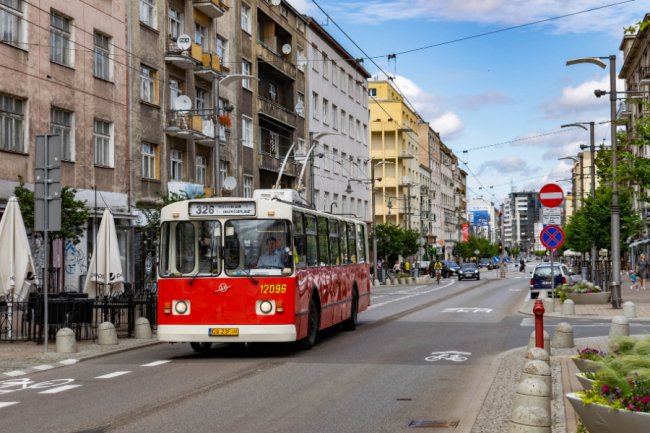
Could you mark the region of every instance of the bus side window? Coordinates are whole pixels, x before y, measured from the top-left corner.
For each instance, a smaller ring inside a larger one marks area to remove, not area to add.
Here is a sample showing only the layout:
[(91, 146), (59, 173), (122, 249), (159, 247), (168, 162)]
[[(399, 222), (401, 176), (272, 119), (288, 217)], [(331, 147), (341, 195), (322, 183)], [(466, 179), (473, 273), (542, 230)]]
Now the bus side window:
[(347, 224), (343, 221), (339, 222), (340, 228), (340, 245), (342, 261), (343, 264), (349, 264), (350, 260), (348, 252), (348, 239), (347, 241), (348, 235)]
[(296, 268), (305, 268), (307, 265), (307, 254), (306, 239), (303, 221), (303, 212), (293, 212), (294, 243), (294, 254), (293, 259), (294, 259)]
[(330, 265), (329, 239), (328, 224), (328, 219), (322, 216), (318, 216), (318, 244), (319, 262), (321, 266), (326, 266)]
[(196, 259), (196, 243), (194, 225), (190, 222), (181, 222), (176, 227), (176, 268), (180, 273), (185, 274), (192, 273), (195, 267)]
[(304, 222), (305, 222), (306, 246), (306, 260), (308, 266), (318, 266), (318, 237), (316, 217), (315, 216), (306, 214)]
[(366, 237), (366, 233), (365, 226), (360, 223), (357, 227), (357, 243), (358, 263), (365, 263), (366, 247), (367, 242)]
[(357, 255), (356, 253), (357, 249), (356, 234), (355, 227), (354, 223), (347, 223), (348, 231), (348, 249), (350, 253), (350, 259), (351, 263), (357, 263)]
[(333, 265), (340, 265), (341, 261), (339, 243), (339, 222), (330, 218), (328, 221), (329, 231), (329, 244), (331, 263)]

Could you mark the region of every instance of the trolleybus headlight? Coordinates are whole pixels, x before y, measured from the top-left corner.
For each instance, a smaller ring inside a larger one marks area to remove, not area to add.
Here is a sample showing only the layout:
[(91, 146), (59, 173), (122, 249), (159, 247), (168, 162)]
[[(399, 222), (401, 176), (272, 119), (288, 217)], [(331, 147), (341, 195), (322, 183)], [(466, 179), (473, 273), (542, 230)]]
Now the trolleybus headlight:
[(259, 311), (263, 314), (270, 314), (273, 310), (273, 305), (272, 301), (266, 300), (262, 300), (264, 301), (259, 301)]
[(182, 315), (187, 313), (189, 309), (189, 307), (188, 302), (184, 300), (179, 300), (181, 301), (175, 301), (174, 310), (176, 313)]

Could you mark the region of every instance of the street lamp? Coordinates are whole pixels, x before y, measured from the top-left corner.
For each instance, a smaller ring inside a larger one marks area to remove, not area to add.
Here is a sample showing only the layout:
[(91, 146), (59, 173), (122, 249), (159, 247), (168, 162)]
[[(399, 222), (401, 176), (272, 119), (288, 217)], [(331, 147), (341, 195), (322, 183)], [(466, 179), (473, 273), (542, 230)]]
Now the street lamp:
[[(382, 160), (374, 164), (371, 158), (371, 189), (372, 187), (371, 196), (372, 218), (373, 242), (373, 265), (376, 271), (377, 256), (376, 216), (375, 181), (375, 167), (380, 165), (391, 164), (395, 163), (391, 161)], [(373, 280), (375, 277), (373, 275)], [(390, 212), (390, 206), (389, 209)]]
[(222, 84), (227, 84), (236, 80), (254, 79), (258, 80), (258, 78), (254, 76), (246, 74), (232, 74), (220, 77), (219, 75), (215, 74), (213, 80), (213, 87), (215, 94), (215, 106), (214, 110), (216, 119), (214, 123), (214, 135), (213, 166), (213, 185), (215, 190), (214, 194), (217, 198), (221, 195), (220, 180), (220, 149), (218, 129), (219, 106), (220, 88)]
[[(581, 158), (571, 156), (563, 157), (557, 159), (559, 160), (570, 160), (574, 162), (574, 169), (576, 164), (580, 164), (580, 193), (581, 207), (584, 206), (584, 169), (583, 171), (584, 165), (582, 162)], [(574, 192), (577, 196), (577, 187), (575, 187), (575, 181), (574, 183)], [(574, 209), (577, 207), (574, 200)], [(572, 175), (573, 178), (573, 172)]]
[[(589, 125), (590, 141), (589, 150), (590, 148), (590, 158), (591, 162), (590, 167), (590, 192), (592, 199), (595, 199), (595, 145), (594, 122), (578, 122), (561, 125), (561, 128), (572, 127), (579, 127), (586, 131), (587, 127), (584, 125)], [(597, 249), (596, 245), (592, 244), (590, 255), (591, 259), (591, 273), (592, 283), (597, 284), (596, 277), (596, 271)], [(580, 145), (580, 149), (583, 150), (588, 147), (584, 145)]]
[(296, 188), (297, 191), (302, 191), (304, 187), (302, 184), (303, 182), (303, 178), (308, 160), (310, 163), (310, 170), (311, 184), (310, 189), (312, 206), (315, 206), (314, 201), (314, 181), (313, 158), (313, 152), (318, 143), (319, 139), (325, 136), (332, 135), (343, 135), (336, 132), (309, 132), (309, 138), (310, 146), (304, 158), (305, 158), (303, 164), (298, 180)]
[(611, 213), (611, 244), (612, 278), (611, 286), (612, 300), (612, 307), (617, 309), (621, 308), (620, 254), (620, 211), (618, 198), (617, 175), (617, 161), (616, 116), (616, 55), (612, 55), (605, 57), (597, 57), (573, 59), (566, 62), (567, 66), (584, 63), (594, 64), (604, 69), (608, 66), (600, 59), (609, 59), (610, 89), (610, 112), (611, 128), (610, 128), (612, 152), (612, 190)]

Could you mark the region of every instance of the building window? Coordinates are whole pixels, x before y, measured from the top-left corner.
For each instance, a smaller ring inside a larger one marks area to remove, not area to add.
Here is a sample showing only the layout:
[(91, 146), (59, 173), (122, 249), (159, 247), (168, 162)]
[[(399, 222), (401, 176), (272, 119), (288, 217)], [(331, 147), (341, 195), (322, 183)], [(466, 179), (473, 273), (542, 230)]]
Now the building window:
[(177, 40), (178, 36), (183, 33), (183, 17), (182, 13), (174, 9), (170, 8), (168, 12), (168, 24), (169, 28), (168, 29), (169, 36), (173, 41)]
[(252, 33), (251, 26), (251, 9), (249, 6), (242, 4), (241, 7), (241, 29), (250, 34)]
[(332, 117), (331, 124), (332, 122), (332, 127), (334, 130), (338, 130), (338, 109), (337, 105), (333, 104), (332, 107)]
[(61, 144), (61, 157), (63, 160), (72, 161), (74, 160), (74, 140), (73, 117), (73, 113), (69, 111), (63, 110), (52, 106), (51, 113), (51, 121), (50, 132), (53, 134), (57, 134), (60, 136)]
[(307, 61), (304, 50), (302, 47), (298, 47), (297, 52), (297, 65), (298, 69), (304, 72)]
[(99, 166), (112, 167), (113, 163), (113, 156), (112, 123), (96, 119), (94, 121), (94, 164)]
[(227, 40), (219, 36), (217, 36), (216, 45), (217, 54), (220, 59), (221, 59), (223, 65), (227, 58), (227, 52), (228, 44)]
[(306, 147), (305, 140), (301, 138), (298, 138), (298, 146), (295, 153), (297, 155), (306, 155)]
[(182, 95), (181, 94), (180, 85), (178, 80), (174, 79), (170, 79), (169, 82), (170, 95), (170, 99), (172, 110), (179, 108), (175, 106), (175, 105), (177, 98)]
[[(301, 117), (305, 118), (305, 101), (304, 94), (300, 93), (297, 93), (298, 103), (297, 101), (296, 108), (297, 114)], [(299, 106), (302, 109), (298, 109)]]
[(354, 98), (354, 86), (355, 82), (352, 76), (348, 75), (347, 81), (348, 85), (348, 94), (350, 98)]
[(24, 101), (7, 95), (0, 94), (0, 150), (6, 150), (20, 152), (24, 151), (23, 127), (24, 123)]
[(322, 109), (322, 120), (324, 124), (328, 124), (329, 122), (329, 102), (327, 99), (323, 98)]
[(356, 120), (356, 132), (357, 138), (356, 136), (357, 141), (361, 142), (361, 124), (360, 120)]
[(340, 113), (341, 114), (340, 118), (341, 122), (340, 123), (341, 133), (345, 134), (346, 132), (346, 112), (345, 110), (341, 110)]
[(149, 143), (142, 143), (142, 177), (146, 179), (157, 179), (156, 154), (156, 145)]
[(152, 28), (156, 28), (155, 24), (156, 18), (155, 13), (156, 15), (155, 6), (155, 0), (140, 0), (140, 21), (145, 24)]
[(0, 0), (0, 37), (2, 42), (16, 46), (20, 45), (22, 37), (21, 37), (24, 32), (23, 9), (23, 0)]
[(144, 65), (141, 65), (141, 71), (140, 75), (141, 81), (141, 85), (140, 96), (142, 101), (154, 104), (158, 104), (157, 91), (157, 72), (156, 70)]
[(330, 63), (328, 57), (326, 53), (322, 53), (323, 76), (324, 77), (322, 78), (329, 79), (330, 73)]
[(207, 161), (206, 157), (201, 155), (197, 155), (196, 158), (195, 168), (196, 172), (195, 179), (197, 183), (205, 186), (206, 184), (207, 165)]
[(312, 44), (311, 49), (311, 58), (310, 60), (312, 64), (312, 69), (317, 72), (319, 71), (319, 66), (318, 68), (319, 60), (319, 52), (316, 46)]
[(179, 150), (172, 149), (170, 153), (170, 160), (171, 166), (170, 179), (172, 180), (181, 181), (183, 176), (183, 156), (181, 151)]
[(220, 184), (222, 188), (225, 182), (226, 177), (228, 176), (229, 170), (229, 163), (226, 161), (220, 161), (219, 172), (220, 180)]
[(209, 49), (208, 44), (208, 29), (200, 24), (195, 22), (195, 29), (194, 42), (202, 48), (202, 52), (206, 53)]
[(332, 72), (332, 79), (331, 81), (332, 83), (335, 87), (338, 86), (338, 81), (339, 77), (338, 72), (338, 68), (334, 60), (331, 60)]
[(341, 66), (340, 71), (340, 81), (339, 85), (340, 89), (344, 94), (346, 91), (346, 83), (347, 75)]
[(314, 119), (318, 119), (318, 112), (319, 114), (318, 107), (318, 93), (314, 92), (312, 92), (312, 115)]
[(248, 175), (244, 175), (243, 178), (243, 196), (244, 198), (248, 198), (252, 197), (253, 189), (253, 177)]
[(355, 133), (354, 128), (354, 119), (352, 115), (349, 115), (348, 120), (348, 133), (350, 137), (350, 138), (354, 138)]
[[(223, 141), (225, 141), (226, 137), (226, 125), (224, 125), (219, 122), (217, 122), (218, 126), (218, 138)], [(227, 103), (224, 99), (220, 98), (219, 97), (218, 106), (218, 113), (223, 114), (223, 113), (227, 113), (225, 110)]]
[(111, 38), (98, 32), (94, 32), (94, 76), (107, 81), (111, 80)]
[(51, 16), (50, 41), (51, 55), (51, 61), (60, 64), (67, 66), (73, 66), (73, 51), (71, 48), (71, 19), (52, 11)]
[(208, 91), (204, 89), (197, 87), (195, 90), (196, 94), (195, 103), (195, 107), (199, 115), (204, 116), (209, 108), (210, 99), (210, 95)]
[(273, 83), (269, 83), (269, 99), (274, 102), (277, 102), (278, 97), (277, 90), (277, 86)]
[[(252, 66), (250, 62), (246, 60), (242, 60), (242, 74), (247, 75), (252, 75), (251, 72)], [(242, 87), (246, 89), (251, 90), (251, 86), (250, 79), (242, 79)]]
[(253, 148), (253, 122), (252, 118), (248, 117), (249, 116), (242, 115), (242, 145), (246, 147)]

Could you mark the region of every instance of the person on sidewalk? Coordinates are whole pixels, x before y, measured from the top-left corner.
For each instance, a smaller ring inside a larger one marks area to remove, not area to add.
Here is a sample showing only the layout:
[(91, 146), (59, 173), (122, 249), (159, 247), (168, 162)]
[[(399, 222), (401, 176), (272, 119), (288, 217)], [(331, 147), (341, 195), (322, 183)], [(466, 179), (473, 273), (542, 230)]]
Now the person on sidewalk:
[(631, 272), (630, 270), (629, 276), (632, 283), (630, 289), (634, 291), (639, 289), (640, 284), (640, 280), (635, 273), (633, 269)]
[(650, 272), (649, 264), (647, 262), (645, 254), (641, 254), (637, 263), (635, 271), (638, 279), (640, 279), (640, 290), (646, 291), (646, 280)]

